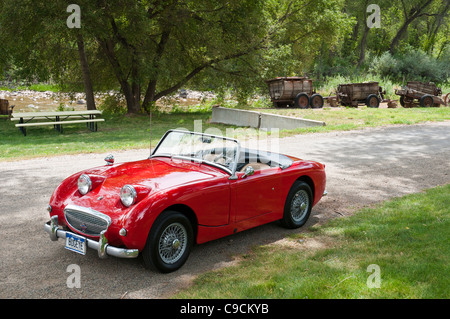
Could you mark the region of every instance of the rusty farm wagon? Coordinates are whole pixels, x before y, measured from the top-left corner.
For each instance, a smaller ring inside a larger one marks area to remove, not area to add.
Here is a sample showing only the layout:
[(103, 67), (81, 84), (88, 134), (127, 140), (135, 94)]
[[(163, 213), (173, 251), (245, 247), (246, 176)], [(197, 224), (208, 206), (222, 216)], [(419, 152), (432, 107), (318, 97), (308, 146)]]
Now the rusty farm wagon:
[(275, 107), (286, 107), (309, 108), (307, 107), (316, 108), (322, 108), (324, 104), (324, 98), (313, 90), (313, 84), (312, 80), (305, 77), (279, 77), (265, 81), (267, 82), (269, 89), (269, 93), (272, 102)]
[(358, 83), (342, 84), (338, 85), (336, 95), (338, 103), (344, 106), (351, 106), (356, 107), (360, 104), (365, 104), (369, 107), (378, 108), (380, 104), (380, 102), (384, 101), (384, 94), (386, 94), (381, 87), (378, 82), (367, 82), (363, 83)]
[(395, 89), (395, 94), (400, 96), (400, 103), (403, 107), (408, 108), (416, 106), (427, 107), (444, 105), (445, 106), (447, 105), (447, 101), (449, 94), (444, 99), (440, 97), (442, 94), (442, 90), (433, 83), (426, 83), (415, 81), (407, 82), (407, 86), (400, 89)]

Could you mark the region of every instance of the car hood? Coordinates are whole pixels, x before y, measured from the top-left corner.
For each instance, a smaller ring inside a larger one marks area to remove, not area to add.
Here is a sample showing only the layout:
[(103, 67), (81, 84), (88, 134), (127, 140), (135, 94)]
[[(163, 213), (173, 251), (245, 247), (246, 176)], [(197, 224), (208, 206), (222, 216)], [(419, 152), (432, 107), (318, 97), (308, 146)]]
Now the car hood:
[(152, 190), (159, 190), (203, 180), (214, 178), (217, 174), (215, 170), (205, 165), (182, 160), (161, 157), (155, 158), (101, 167), (85, 171), (84, 173), (90, 175), (94, 180), (97, 178), (101, 180), (101, 187), (104, 189), (121, 189), (124, 185), (129, 184), (134, 186), (148, 188)]
[(124, 208), (120, 201), (120, 190), (125, 185), (131, 185), (136, 189), (139, 201), (146, 197), (150, 194), (154, 194), (167, 189), (191, 184), (215, 178), (219, 176), (223, 177), (226, 173), (207, 165), (183, 160), (178, 160), (169, 158), (160, 157), (144, 160), (94, 168), (81, 172), (81, 173), (89, 175), (92, 181), (92, 190), (82, 197), (77, 190), (71, 198), (67, 198), (64, 205), (71, 204), (94, 209), (104, 212), (108, 211), (110, 212), (119, 211)]

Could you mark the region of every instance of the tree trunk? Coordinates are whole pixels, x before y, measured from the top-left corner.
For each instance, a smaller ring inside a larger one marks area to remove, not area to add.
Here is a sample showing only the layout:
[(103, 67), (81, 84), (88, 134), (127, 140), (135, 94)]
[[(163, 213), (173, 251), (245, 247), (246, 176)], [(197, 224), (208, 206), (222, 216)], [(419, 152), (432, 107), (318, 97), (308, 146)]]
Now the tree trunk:
[(146, 91), (143, 102), (143, 106), (144, 110), (148, 113), (150, 113), (151, 107), (151, 103), (156, 101), (154, 101), (154, 100), (156, 88), (156, 80), (151, 80)]
[(414, 18), (410, 18), (406, 20), (393, 39), (390, 46), (390, 52), (392, 56), (394, 54), (400, 40), (408, 28), (409, 24), (414, 20)]
[(138, 113), (140, 110), (140, 88), (136, 82), (137, 68), (136, 64), (132, 65), (134, 66), (133, 73), (132, 83), (131, 87), (125, 75), (119, 62), (115, 55), (113, 42), (109, 39), (104, 39), (96, 38), (98, 42), (102, 48), (106, 56), (111, 65), (113, 71), (120, 85), (121, 90), (125, 97), (127, 106), (127, 113)]
[(366, 24), (364, 31), (361, 41), (360, 46), (360, 54), (358, 63), (358, 67), (362, 65), (362, 64), (365, 60), (365, 52), (367, 40), (368, 33), (370, 29)]
[(138, 65), (136, 59), (137, 58), (133, 58), (132, 64), (131, 79), (131, 96), (132, 102), (128, 107), (128, 113), (139, 113), (141, 110), (140, 102), (141, 98), (141, 88), (139, 83), (138, 82)]
[(423, 15), (423, 10), (434, 0), (425, 0), (425, 1), (416, 7), (412, 8), (409, 13), (409, 18), (405, 9), (405, 20), (403, 24), (393, 39), (390, 46), (390, 54), (394, 54), (400, 40), (406, 32), (410, 24), (417, 18)]
[(368, 0), (366, 0), (365, 3), (364, 7), (363, 20), (362, 22), (364, 26), (364, 29), (360, 44), (360, 52), (357, 67), (361, 66), (364, 61), (365, 61), (365, 52), (367, 40), (368, 33), (370, 29), (367, 24), (367, 11), (366, 9), (368, 4)]
[(96, 110), (95, 100), (89, 67), (85, 51), (84, 42), (81, 33), (77, 33), (77, 43), (79, 56), (83, 78), (85, 93), (86, 97), (87, 109), (90, 110)]
[(128, 114), (139, 113), (140, 111), (140, 92), (139, 94), (135, 91), (140, 91), (135, 83), (133, 83), (130, 87), (130, 84), (125, 80), (121, 80), (120, 83), (123, 94), (124, 94), (127, 106), (127, 112)]
[(170, 36), (170, 27), (163, 31), (163, 32), (154, 57), (152, 66), (154, 71), (151, 80), (150, 80), (144, 96), (143, 106), (144, 110), (150, 113), (150, 104), (155, 102), (154, 97), (155, 97), (156, 87), (159, 72), (160, 62), (162, 57), (164, 53), (165, 48)]
[(429, 53), (430, 53), (434, 50), (434, 46), (436, 41), (436, 37), (440, 28), (443, 23), (444, 20), (447, 15), (450, 8), (450, 1), (447, 1), (445, 8), (438, 13), (435, 20), (429, 33), (428, 40), (428, 41), (425, 47), (425, 51)]

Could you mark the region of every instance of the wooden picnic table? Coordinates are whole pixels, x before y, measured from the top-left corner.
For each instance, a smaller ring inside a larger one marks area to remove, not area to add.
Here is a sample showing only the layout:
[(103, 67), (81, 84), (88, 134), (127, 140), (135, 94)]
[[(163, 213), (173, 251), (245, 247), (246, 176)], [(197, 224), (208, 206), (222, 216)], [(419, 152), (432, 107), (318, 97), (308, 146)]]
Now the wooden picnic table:
[[(68, 124), (86, 123), (87, 127), (92, 131), (97, 131), (97, 123), (105, 120), (102, 119), (95, 118), (103, 113), (98, 110), (88, 110), (86, 111), (73, 111), (51, 112), (35, 112), (13, 113), (10, 121), (20, 121), (15, 126), (19, 128), (26, 137), (26, 128), (32, 126), (40, 126), (53, 125), (55, 129), (61, 133), (63, 132), (63, 125)], [(43, 122), (42, 120), (48, 120)]]

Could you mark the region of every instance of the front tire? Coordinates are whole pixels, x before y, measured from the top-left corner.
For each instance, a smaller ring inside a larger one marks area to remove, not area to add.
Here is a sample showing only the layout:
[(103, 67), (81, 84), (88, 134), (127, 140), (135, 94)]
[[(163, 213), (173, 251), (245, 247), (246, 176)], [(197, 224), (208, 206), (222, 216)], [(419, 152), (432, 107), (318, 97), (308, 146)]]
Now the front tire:
[(283, 218), (281, 221), (281, 223), (284, 227), (292, 229), (300, 227), (304, 225), (308, 219), (310, 215), (312, 207), (313, 199), (312, 192), (310, 186), (304, 182), (300, 181), (295, 181), (288, 194), (285, 204)]
[(372, 94), (367, 97), (366, 104), (369, 107), (374, 108), (378, 108), (380, 104), (380, 100), (378, 96), (374, 94)]
[(310, 103), (310, 99), (309, 96), (305, 93), (299, 93), (295, 98), (294, 104), (296, 108), (307, 109)]
[(175, 211), (165, 211), (155, 221), (148, 236), (147, 242), (142, 253), (145, 268), (147, 268), (165, 273), (171, 272), (180, 268), (187, 260), (192, 247), (194, 238), (192, 226), (188, 218), (184, 215)]

